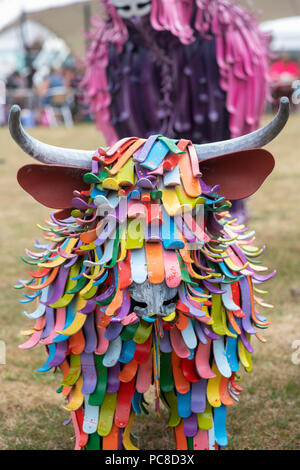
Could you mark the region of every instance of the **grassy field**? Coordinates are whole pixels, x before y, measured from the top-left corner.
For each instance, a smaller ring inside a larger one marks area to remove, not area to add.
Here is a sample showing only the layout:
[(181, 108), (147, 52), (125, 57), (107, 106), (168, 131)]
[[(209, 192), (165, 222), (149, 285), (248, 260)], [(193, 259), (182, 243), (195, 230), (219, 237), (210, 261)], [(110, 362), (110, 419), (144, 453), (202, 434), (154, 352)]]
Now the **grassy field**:
[[(268, 246), (263, 260), (267, 266), (278, 271), (277, 276), (265, 286), (269, 289), (268, 301), (274, 305), (274, 309), (265, 312), (272, 324), (269, 329), (261, 331), (268, 343), (254, 342), (253, 373), (241, 375), (241, 384), (244, 389), (239, 403), (229, 409), (228, 426), (230, 449), (300, 449), (300, 437), (299, 420), (300, 416), (299, 377), (300, 365), (292, 364), (293, 342), (300, 339), (300, 295), (291, 295), (291, 289), (300, 290), (300, 115), (292, 117), (287, 128), (277, 140), (268, 147), (276, 157), (276, 169), (264, 186), (249, 202), (251, 217), (250, 227), (257, 231), (257, 243)], [(6, 365), (0, 365), (0, 449), (73, 449), (74, 443), (72, 425), (66, 426), (61, 425), (68, 417), (68, 412), (63, 409), (63, 397), (55, 392), (60, 382), (60, 373), (39, 374), (35, 370), (45, 362), (46, 354), (42, 346), (29, 351), (21, 351), (18, 347), (24, 340), (19, 331), (31, 328), (31, 321), (22, 315), (23, 306), (17, 302), (21, 294), (12, 288), (18, 279), (27, 279), (28, 268), (18, 257), (23, 254), (25, 247), (31, 248), (33, 239), (40, 236), (36, 223), (42, 222), (49, 211), (40, 206), (19, 188), (16, 181), (16, 174), (19, 167), (29, 161), (9, 137), (8, 129), (0, 129), (0, 155), (1, 227), (0, 234), (1, 252), (0, 339), (6, 342)], [(56, 130), (36, 129), (31, 132), (37, 138), (54, 145), (93, 149), (101, 144), (101, 139), (92, 125), (81, 125), (69, 130), (62, 128)], [(173, 449), (172, 434), (166, 429), (166, 415), (159, 419), (152, 410), (149, 417), (138, 418), (134, 430), (140, 449)]]

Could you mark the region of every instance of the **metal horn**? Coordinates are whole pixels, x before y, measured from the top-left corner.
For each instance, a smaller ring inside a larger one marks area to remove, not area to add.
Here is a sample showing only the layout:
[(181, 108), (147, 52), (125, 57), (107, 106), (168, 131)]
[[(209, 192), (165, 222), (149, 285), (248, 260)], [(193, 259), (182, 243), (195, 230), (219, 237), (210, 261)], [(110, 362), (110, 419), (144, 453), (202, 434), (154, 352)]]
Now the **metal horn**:
[[(10, 111), (9, 120), (9, 129), (13, 138), (20, 147), (28, 154), (37, 160), (43, 163), (77, 167), (90, 169), (92, 165), (92, 157), (96, 154), (96, 150), (86, 151), (57, 147), (43, 143), (32, 137), (26, 133), (20, 121), (20, 114), (21, 110), (18, 105), (13, 105)], [(274, 119), (268, 124), (262, 128), (247, 135), (232, 139), (208, 144), (195, 145), (196, 150), (199, 161), (223, 155), (253, 148), (259, 148), (264, 146), (274, 140), (284, 127), (289, 118), (290, 110), (289, 99), (285, 97), (281, 98), (278, 112)]]
[(21, 123), (20, 118), (21, 108), (17, 105), (13, 105), (10, 111), (8, 123), (10, 132), (12, 137), (15, 141), (24, 151), (35, 159), (46, 164), (52, 164), (90, 169), (92, 165), (92, 158), (98, 151), (80, 151), (82, 150), (64, 148), (53, 146), (43, 143), (32, 137), (26, 133)]
[(290, 112), (289, 98), (285, 97), (281, 97), (280, 104), (278, 112), (274, 119), (268, 124), (262, 128), (247, 135), (229, 140), (212, 143), (209, 144), (195, 145), (196, 150), (199, 161), (231, 153), (254, 148), (260, 148), (266, 145), (276, 138), (279, 133), (281, 132), (288, 120)]

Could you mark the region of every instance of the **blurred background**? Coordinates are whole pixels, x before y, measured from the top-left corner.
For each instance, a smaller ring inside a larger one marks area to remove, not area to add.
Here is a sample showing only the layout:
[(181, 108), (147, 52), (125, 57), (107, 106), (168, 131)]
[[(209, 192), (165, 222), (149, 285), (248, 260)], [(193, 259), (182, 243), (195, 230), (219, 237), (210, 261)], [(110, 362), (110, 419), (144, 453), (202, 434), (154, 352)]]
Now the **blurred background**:
[[(22, 305), (18, 303), (19, 294), (11, 287), (20, 279), (27, 279), (29, 267), (18, 259), (26, 248), (32, 247), (34, 238), (43, 236), (36, 225), (47, 217), (49, 210), (37, 203), (17, 185), (16, 176), (18, 168), (32, 161), (11, 139), (7, 126), (8, 113), (11, 105), (16, 102), (22, 107), (22, 123), (34, 137), (48, 144), (85, 149), (96, 148), (106, 143), (104, 137), (96, 127), (94, 117), (84, 99), (80, 84), (85, 71), (84, 56), (90, 45), (89, 32), (92, 17), (103, 14), (99, 0), (0, 0), (0, 166), (1, 208), (0, 341), (5, 343), (6, 359), (0, 365), (0, 449), (74, 449), (73, 425), (63, 426), (70, 414), (63, 408), (63, 398), (55, 392), (62, 378), (56, 373), (39, 374), (35, 371), (45, 360), (46, 354), (42, 346), (23, 352), (17, 346), (25, 341), (19, 330), (28, 335), (32, 326), (22, 313)], [(245, 1), (239, 2), (257, 12), (261, 29), (272, 34), (270, 68), (271, 99), (266, 102), (261, 126), (271, 120), (281, 95), (293, 96), (291, 119), (281, 135), (267, 147), (275, 156), (276, 168), (261, 190), (248, 201), (250, 228), (256, 230), (256, 242), (259, 247), (268, 242), (263, 262), (270, 270), (277, 269), (277, 275), (265, 288), (269, 290), (268, 302), (275, 307), (266, 314), (272, 325), (262, 332), (267, 344), (254, 342), (253, 372), (248, 378), (242, 370), (240, 383), (244, 389), (238, 404), (230, 408), (228, 419), (229, 449), (300, 449), (299, 415), (300, 313), (299, 255), (300, 251), (300, 198), (299, 194), (300, 168), (300, 107), (298, 93), (300, 86), (300, 0), (256, 0), (252, 2)], [(152, 409), (149, 416), (138, 417), (134, 431), (140, 449), (171, 449), (173, 445), (172, 435), (167, 429), (165, 412), (160, 420)]]
[[(72, 126), (75, 122), (90, 121), (94, 118), (89, 114), (86, 103), (81, 99), (80, 82), (84, 74), (84, 58), (89, 46), (88, 32), (91, 26), (91, 18), (104, 13), (100, 0), (29, 0), (25, 2), (20, 0), (0, 0), (0, 113), (0, 126), (7, 123), (8, 111), (12, 103), (18, 103), (22, 108), (22, 118), (24, 126), (31, 127), (39, 125), (53, 127), (59, 125)], [(265, 0), (248, 1), (244, 0), (239, 3), (253, 9), (260, 21), (261, 30), (272, 35), (270, 67), (271, 79), (271, 91), (274, 101), (266, 103), (266, 111), (274, 110), (280, 96), (285, 95), (290, 96), (300, 86), (297, 82), (300, 78), (300, 2), (296, 0), (289, 0), (285, 2)], [(297, 113), (300, 108), (296, 102), (293, 107)]]

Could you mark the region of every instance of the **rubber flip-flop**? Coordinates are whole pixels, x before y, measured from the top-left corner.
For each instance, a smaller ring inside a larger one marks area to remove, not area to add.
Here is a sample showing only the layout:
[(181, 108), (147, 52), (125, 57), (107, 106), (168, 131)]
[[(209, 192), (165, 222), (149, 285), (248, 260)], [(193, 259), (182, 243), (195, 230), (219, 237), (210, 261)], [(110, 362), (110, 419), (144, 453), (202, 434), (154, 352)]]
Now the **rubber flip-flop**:
[(119, 359), (121, 353), (122, 345), (122, 341), (120, 337), (117, 337), (117, 338), (112, 341), (111, 341), (105, 354), (103, 360), (103, 365), (106, 367), (110, 367), (108, 368), (115, 366)]
[(99, 435), (103, 437), (108, 436), (111, 432), (113, 425), (114, 418), (117, 400), (117, 393), (106, 393), (102, 404), (100, 409), (100, 413), (97, 427), (97, 431)]
[(106, 391), (107, 385), (107, 368), (103, 364), (103, 360), (104, 356), (95, 354), (94, 356), (96, 372), (97, 376), (97, 384), (94, 392), (90, 394), (89, 399), (89, 404), (93, 406), (100, 406), (104, 399)]
[(142, 394), (146, 393), (149, 389), (151, 384), (152, 378), (152, 368), (153, 364), (152, 355), (149, 355), (147, 361), (139, 365), (137, 374), (136, 383), (136, 391)]
[(131, 256), (130, 260), (131, 268), (132, 281), (138, 284), (141, 284), (145, 282), (147, 278), (148, 273), (147, 272), (147, 266), (146, 255), (144, 247), (143, 247), (139, 249), (133, 249), (131, 252)]
[(98, 421), (99, 417), (99, 407), (97, 406), (92, 406), (88, 404), (89, 396), (90, 395), (85, 395), (85, 400), (84, 417), (82, 429), (87, 434), (92, 434), (96, 432), (97, 430)]
[(131, 413), (129, 419), (128, 423), (123, 433), (123, 443), (125, 450), (132, 450), (130, 451), (136, 450), (140, 450), (132, 444), (131, 439), (131, 429), (133, 424), (134, 418), (135, 417), (134, 413)]
[(197, 415), (197, 414), (192, 413), (188, 418), (184, 418), (183, 420), (184, 426), (184, 433), (186, 437), (187, 437), (189, 450), (190, 450), (190, 447), (194, 444), (191, 442), (189, 442), (189, 438), (192, 438), (196, 436), (198, 430)]
[(127, 383), (134, 379), (136, 375), (138, 367), (138, 364), (135, 359), (132, 359), (132, 360), (124, 365), (120, 373), (119, 378), (121, 382)]
[(230, 378), (232, 373), (231, 369), (226, 356), (225, 349), (224, 340), (222, 336), (218, 339), (213, 341), (213, 351), (214, 357), (217, 367), (219, 371), (223, 377)]
[(174, 428), (174, 434), (176, 446), (176, 450), (188, 450), (187, 441), (186, 437), (184, 434), (183, 423), (182, 421), (179, 425)]
[(136, 346), (134, 356), (134, 360), (139, 364), (145, 363), (148, 359), (149, 356), (151, 352), (152, 345), (153, 339), (151, 334), (149, 337), (144, 343), (140, 344), (136, 344)]
[(228, 445), (228, 441), (226, 429), (226, 408), (223, 404), (219, 407), (214, 409), (214, 427), (215, 439), (218, 445), (222, 447), (226, 446)]
[(84, 399), (84, 395), (81, 391), (81, 390), (83, 383), (83, 378), (80, 376), (75, 385), (72, 395), (71, 399), (68, 404), (63, 408), (67, 410), (68, 411), (75, 411), (81, 407), (83, 403)]
[(188, 319), (187, 325), (185, 329), (181, 330), (181, 334), (183, 339), (185, 343), (188, 348), (193, 350), (194, 349), (197, 347), (197, 339), (191, 319)]
[(195, 382), (191, 384), (191, 409), (193, 413), (202, 413), (205, 411), (206, 405), (206, 400), (207, 380), (205, 379), (201, 379), (197, 381), (199, 382)]
[(178, 413), (181, 418), (188, 418), (191, 414), (192, 413), (191, 408), (191, 391), (188, 392), (184, 394), (177, 393), (177, 403)]
[(175, 386), (177, 392), (183, 394), (187, 393), (190, 389), (190, 383), (185, 377), (182, 371), (181, 365), (182, 359), (178, 357), (174, 351), (172, 353), (172, 370)]
[(127, 426), (129, 420), (131, 408), (131, 401), (135, 391), (135, 379), (130, 382), (126, 383), (120, 383), (120, 388), (118, 394), (114, 423), (120, 428), (123, 428)]
[(81, 355), (81, 367), (83, 379), (83, 383), (82, 392), (83, 394), (88, 395), (94, 392), (96, 387), (97, 381), (97, 375), (94, 360), (94, 355), (93, 353), (89, 353), (83, 352)]
[(209, 362), (211, 351), (211, 341), (209, 338), (206, 345), (199, 342), (195, 358), (196, 369), (200, 377), (204, 379), (210, 379), (216, 376), (212, 369), (211, 368)]
[(213, 408), (221, 406), (220, 391), (220, 382), (222, 377), (217, 367), (215, 362), (214, 361), (212, 368), (212, 370), (215, 375), (215, 377), (208, 380), (207, 389), (207, 397), (208, 401)]
[(161, 353), (160, 356), (160, 387), (162, 391), (162, 392), (166, 393), (171, 392), (174, 388), (174, 383), (172, 371), (172, 358), (171, 353), (167, 354), (165, 353)]
[(181, 365), (183, 376), (184, 374), (185, 379), (191, 383), (196, 383), (200, 381), (200, 378), (196, 371), (195, 364), (195, 360), (194, 358), (192, 359), (182, 359)]
[(165, 275), (165, 279), (166, 283), (169, 288), (174, 288), (179, 286), (182, 280), (180, 267), (176, 253), (173, 251), (169, 251), (163, 250), (163, 260)]
[(204, 450), (208, 451), (209, 450), (208, 435), (208, 431), (200, 429), (199, 428), (198, 432), (194, 438), (194, 450)]
[(206, 407), (203, 413), (199, 413), (197, 416), (199, 429), (204, 430), (208, 430), (212, 428), (213, 424), (212, 408), (208, 401), (206, 404)]
[(130, 362), (133, 358), (135, 353), (136, 345), (136, 343), (131, 339), (127, 341), (123, 341), (123, 343), (121, 353), (119, 358), (119, 362), (122, 363), (126, 364)]
[(113, 423), (112, 428), (110, 434), (107, 436), (103, 436), (102, 441), (102, 450), (114, 450), (118, 449), (119, 441), (119, 435), (120, 431), (118, 427), (114, 424)]
[(165, 276), (164, 267), (163, 254), (162, 247), (160, 243), (151, 243), (147, 242), (145, 245), (146, 259), (147, 265), (148, 277), (149, 281), (153, 284), (161, 284), (164, 280)]
[(181, 358), (186, 358), (190, 356), (190, 351), (186, 345), (183, 339), (180, 331), (176, 328), (172, 328), (170, 332), (170, 338), (172, 346), (176, 354)]
[(151, 333), (153, 328), (153, 323), (149, 324), (141, 320), (136, 331), (134, 335), (133, 340), (136, 342), (134, 343), (140, 344), (144, 343), (149, 337)]

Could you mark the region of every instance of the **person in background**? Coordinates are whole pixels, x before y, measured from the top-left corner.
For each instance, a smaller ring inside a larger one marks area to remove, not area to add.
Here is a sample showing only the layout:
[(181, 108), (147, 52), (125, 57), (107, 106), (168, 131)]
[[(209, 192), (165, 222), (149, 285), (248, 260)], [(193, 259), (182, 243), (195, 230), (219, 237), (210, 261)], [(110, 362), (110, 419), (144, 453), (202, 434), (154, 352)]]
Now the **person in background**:
[(26, 81), (24, 77), (17, 71), (14, 71), (7, 77), (6, 82), (6, 88), (14, 90), (15, 89), (25, 88), (26, 86)]
[(300, 79), (300, 69), (298, 63), (292, 59), (290, 52), (284, 52), (277, 61), (276, 61), (271, 65), (270, 69), (272, 96), (274, 100), (275, 111), (277, 107), (281, 97), (286, 95), (290, 100), (292, 106), (293, 81)]
[(69, 94), (70, 100), (69, 98), (69, 103), (73, 118), (76, 122), (81, 120), (80, 107), (80, 83), (82, 79), (82, 75), (80, 73), (78, 69), (73, 66), (69, 65), (65, 65), (62, 70), (62, 73), (65, 87)]
[(38, 86), (37, 92), (40, 98), (40, 102), (41, 106), (44, 106), (52, 104), (51, 103), (52, 98), (51, 89), (56, 88), (63, 88), (64, 86), (64, 80), (60, 71), (53, 68), (51, 68), (49, 73), (45, 78), (39, 87)]

